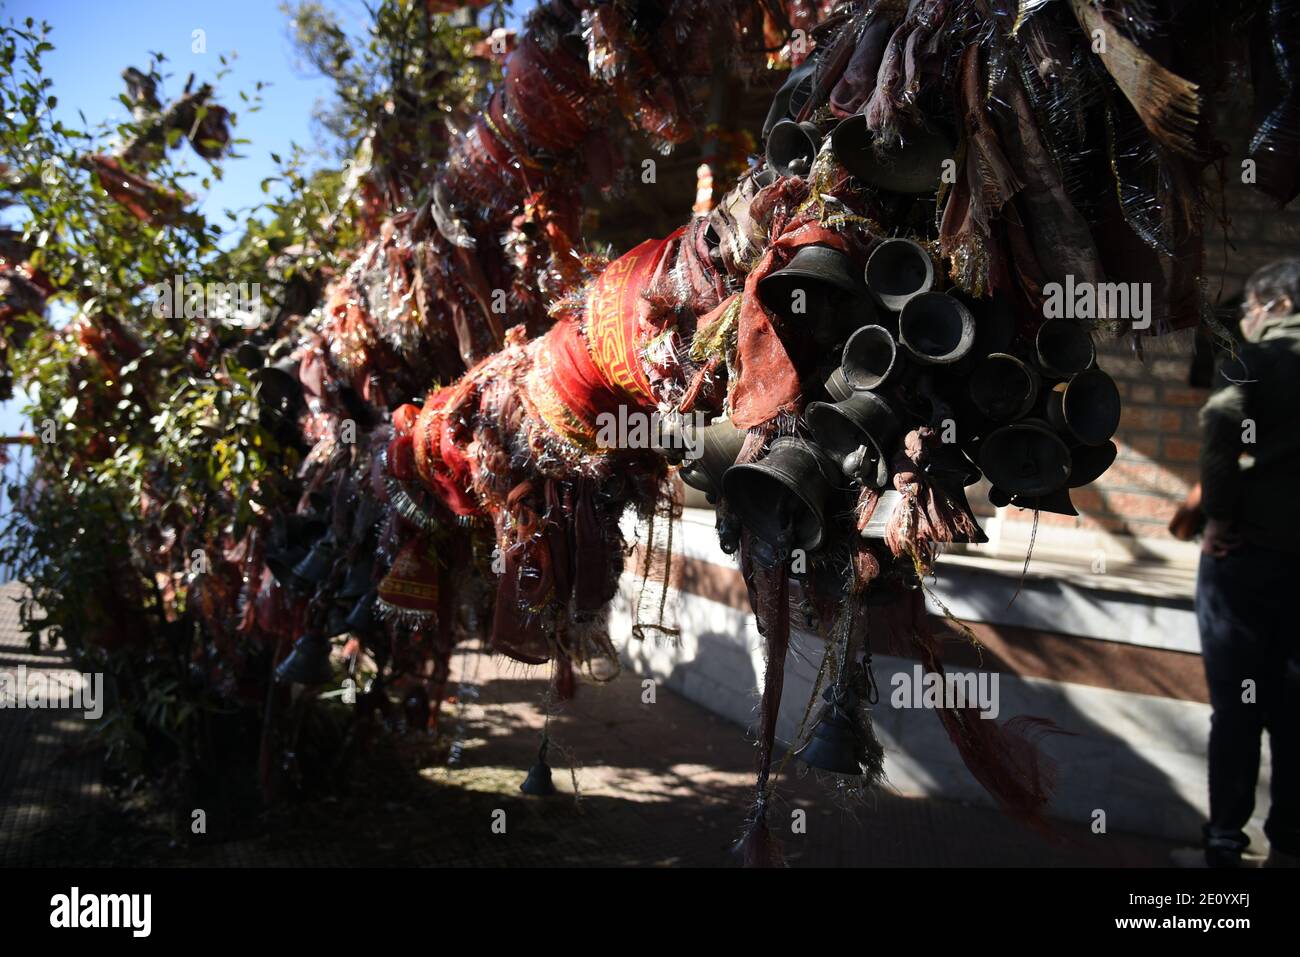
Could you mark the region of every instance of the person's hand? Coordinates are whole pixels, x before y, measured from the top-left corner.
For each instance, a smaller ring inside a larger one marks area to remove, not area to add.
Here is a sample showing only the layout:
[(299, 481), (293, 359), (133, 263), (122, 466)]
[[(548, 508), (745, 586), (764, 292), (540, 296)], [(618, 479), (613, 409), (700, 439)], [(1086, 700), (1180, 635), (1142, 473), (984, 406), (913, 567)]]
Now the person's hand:
[(1206, 522), (1206, 517), (1200, 506), (1201, 500), (1201, 487), (1199, 481), (1190, 490), (1184, 501), (1179, 505), (1168, 526), (1170, 533), (1178, 540), (1189, 541), (1202, 531)]
[(1184, 502), (1178, 507), (1169, 524), (1169, 530), (1173, 537), (1182, 541), (1190, 541), (1202, 530), (1206, 523), (1206, 517), (1199, 507), (1193, 507)]
[(1205, 527), (1202, 542), (1201, 550), (1204, 554), (1222, 558), (1241, 545), (1242, 539), (1230, 522), (1216, 519), (1209, 519)]

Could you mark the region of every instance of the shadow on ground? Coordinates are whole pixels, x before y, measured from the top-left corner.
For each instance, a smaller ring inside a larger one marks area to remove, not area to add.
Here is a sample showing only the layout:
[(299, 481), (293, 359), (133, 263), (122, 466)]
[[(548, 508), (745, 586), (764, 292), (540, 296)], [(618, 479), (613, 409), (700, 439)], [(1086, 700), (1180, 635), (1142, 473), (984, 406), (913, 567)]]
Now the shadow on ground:
[[(744, 731), (661, 687), (647, 704), (639, 677), (627, 673), (607, 683), (581, 682), (576, 699), (560, 704), (550, 717), (551, 760), (560, 794), (550, 798), (525, 798), (518, 789), (539, 744), (548, 674), (468, 649), (455, 656), (452, 687), (466, 693), (444, 706), (439, 735), (396, 734), (374, 727), (329, 795), (288, 801), (270, 810), (237, 799), (206, 808), (207, 834), (189, 834), (190, 808), (159, 809), (140, 793), (132, 795), (102, 786), (86, 723), (44, 713), (24, 723), (0, 716), (0, 816), (0, 863), (6, 865), (237, 866), (728, 866), (752, 792), (752, 746)], [(1102, 866), (1163, 864), (1169, 847), (1160, 842), (1116, 834), (1096, 836), (1073, 826), (1047, 839), (984, 807), (887, 794), (848, 807), (836, 799), (833, 784), (795, 773), (789, 764), (771, 820), (794, 866)], [(463, 767), (447, 767), (448, 747), (456, 740), (463, 744)], [(794, 833), (795, 811), (805, 811), (806, 829)], [(252, 768), (230, 768), (231, 780), (245, 780)], [(60, 767), (69, 785), (50, 789)]]

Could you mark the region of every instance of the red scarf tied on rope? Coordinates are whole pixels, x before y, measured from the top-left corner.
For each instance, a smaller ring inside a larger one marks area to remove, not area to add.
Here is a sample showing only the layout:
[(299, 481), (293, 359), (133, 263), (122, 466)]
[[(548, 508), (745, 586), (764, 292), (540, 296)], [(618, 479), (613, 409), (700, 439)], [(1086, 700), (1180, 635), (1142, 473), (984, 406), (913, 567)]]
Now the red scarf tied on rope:
[(667, 256), (674, 252), (684, 230), (680, 229), (665, 239), (645, 241), (607, 266), (588, 290), (583, 318), (559, 321), (536, 345), (533, 367), (524, 382), (530, 404), (549, 428), (586, 452), (597, 451), (598, 418), (603, 414), (617, 414), (620, 407), (644, 411), (656, 408), (641, 355), (644, 345), (661, 330), (650, 318), (650, 308), (643, 296)]
[(844, 252), (850, 252), (848, 240), (841, 234), (822, 225), (810, 216), (798, 216), (785, 224), (758, 264), (746, 277), (738, 329), (735, 365), (736, 379), (730, 394), (731, 422), (739, 428), (747, 429), (762, 425), (780, 414), (798, 412), (801, 396), (800, 378), (789, 346), (794, 330), (785, 330), (785, 337), (778, 327), (780, 320), (762, 305), (757, 293), (758, 283), (772, 273), (785, 267), (798, 249), (806, 245), (825, 245)]

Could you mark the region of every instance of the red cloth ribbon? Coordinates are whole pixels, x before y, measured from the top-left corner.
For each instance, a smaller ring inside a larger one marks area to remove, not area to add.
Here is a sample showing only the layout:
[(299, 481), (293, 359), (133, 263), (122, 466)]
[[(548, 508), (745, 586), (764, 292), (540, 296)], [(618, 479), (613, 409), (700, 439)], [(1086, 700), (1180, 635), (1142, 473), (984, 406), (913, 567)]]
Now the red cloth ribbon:
[(761, 425), (783, 412), (797, 412), (801, 396), (800, 378), (790, 352), (777, 327), (777, 319), (762, 306), (757, 293), (758, 283), (772, 273), (784, 267), (800, 246), (816, 244), (826, 245), (848, 253), (848, 243), (842, 235), (821, 225), (814, 219), (803, 217), (791, 221), (769, 247), (762, 259), (746, 278), (737, 335), (736, 378), (731, 394), (731, 421), (739, 428), (746, 429)]

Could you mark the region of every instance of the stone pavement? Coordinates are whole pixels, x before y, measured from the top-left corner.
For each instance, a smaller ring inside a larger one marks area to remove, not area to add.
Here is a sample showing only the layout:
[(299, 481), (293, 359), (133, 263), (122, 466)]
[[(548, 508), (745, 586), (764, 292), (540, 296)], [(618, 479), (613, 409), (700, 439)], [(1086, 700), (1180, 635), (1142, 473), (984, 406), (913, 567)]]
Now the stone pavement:
[[(41, 845), (53, 837), (62, 822), (77, 816), (103, 797), (100, 756), (90, 747), (91, 725), (79, 712), (6, 708), (0, 711), (0, 867), (37, 863)], [(64, 654), (43, 648), (34, 653), (18, 628), (18, 606), (16, 600), (24, 593), (19, 585), (11, 583), (0, 585), (0, 673), (17, 674), (18, 667), (25, 666), (29, 674), (67, 681), (76, 680)]]
[[(467, 648), (454, 656), (451, 689), (470, 688), (462, 703), (445, 703), (439, 738), (378, 732), (339, 794), (222, 822), (219, 809), (210, 811), (211, 833), (177, 846), (154, 821), (126, 813), (99, 783), (100, 763), (85, 747), (89, 723), (48, 711), (0, 711), (0, 865), (89, 864), (200, 866), (592, 866), (727, 866), (752, 792), (752, 736), (660, 686), (651, 705), (642, 702), (642, 681), (628, 672), (605, 684), (580, 681), (576, 698), (558, 705), (550, 720), (550, 759), (561, 794), (550, 798), (525, 798), (517, 788), (538, 752), (548, 670), (526, 667)], [(1051, 840), (1025, 829), (989, 808), (883, 792), (867, 803), (838, 800), (830, 783), (799, 772), (792, 760), (783, 777), (773, 821), (791, 866), (1162, 866), (1168, 863), (1169, 844), (1129, 835), (1094, 835), (1075, 825), (1063, 825)], [(63, 668), (63, 660), (51, 654), (31, 655), (14, 635), (8, 595), (0, 595), (0, 670), (23, 664)], [(446, 766), (447, 745), (458, 738), (463, 744), (463, 767)], [(795, 810), (806, 811), (806, 833), (791, 833)], [(492, 829), (504, 818), (504, 834)]]

